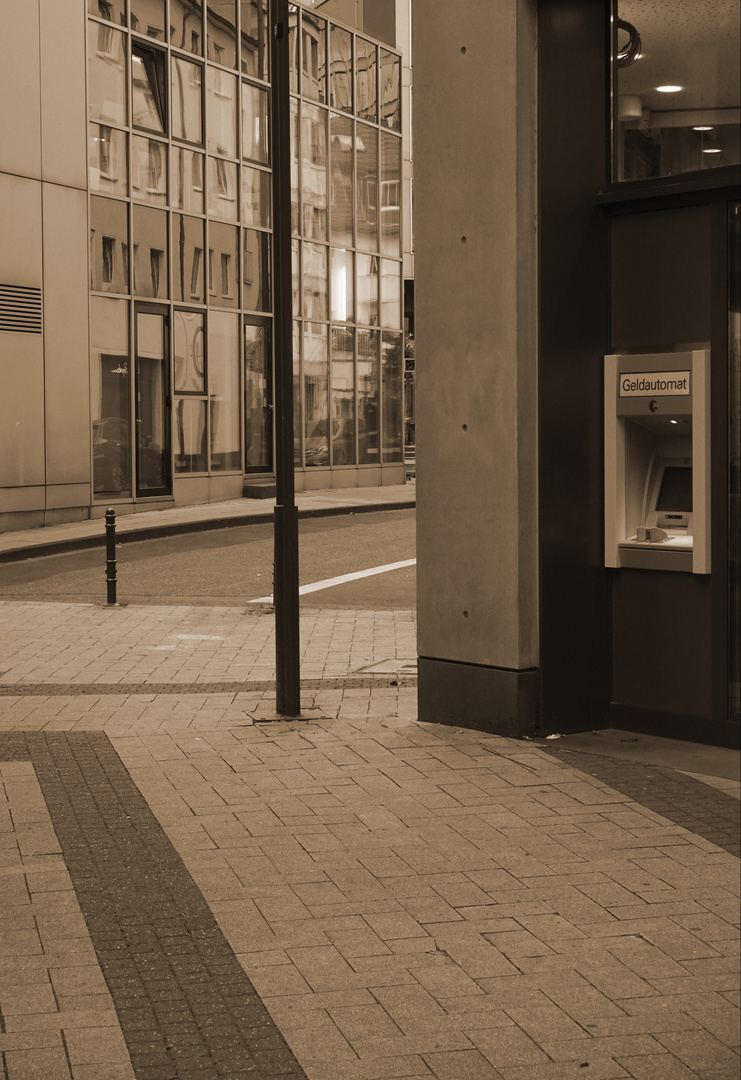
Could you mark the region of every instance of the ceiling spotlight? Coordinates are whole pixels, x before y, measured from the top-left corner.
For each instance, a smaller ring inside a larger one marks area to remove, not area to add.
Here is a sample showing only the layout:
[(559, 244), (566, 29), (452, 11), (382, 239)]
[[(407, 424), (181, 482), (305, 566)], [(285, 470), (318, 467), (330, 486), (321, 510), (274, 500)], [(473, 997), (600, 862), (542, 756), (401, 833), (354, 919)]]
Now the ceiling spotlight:
[(703, 148), (703, 153), (710, 154), (714, 154), (721, 153), (721, 149), (719, 148), (705, 148), (704, 150)]
[(713, 131), (713, 126), (705, 125), (698, 125), (692, 127), (692, 131), (703, 132)]
[(654, 88), (658, 91), (664, 93), (673, 93), (678, 92), (684, 89), (682, 86), (676, 85), (664, 85)]

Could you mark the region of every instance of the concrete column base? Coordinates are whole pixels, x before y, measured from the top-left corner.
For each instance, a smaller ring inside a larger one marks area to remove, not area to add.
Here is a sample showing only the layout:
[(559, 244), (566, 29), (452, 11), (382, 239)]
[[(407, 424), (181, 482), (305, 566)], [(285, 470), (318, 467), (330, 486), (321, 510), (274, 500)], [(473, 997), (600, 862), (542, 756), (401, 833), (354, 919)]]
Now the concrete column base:
[(537, 729), (539, 693), (539, 673), (537, 669), (517, 671), (472, 664), (418, 657), (418, 717), (420, 721), (465, 727), (511, 738), (536, 735)]

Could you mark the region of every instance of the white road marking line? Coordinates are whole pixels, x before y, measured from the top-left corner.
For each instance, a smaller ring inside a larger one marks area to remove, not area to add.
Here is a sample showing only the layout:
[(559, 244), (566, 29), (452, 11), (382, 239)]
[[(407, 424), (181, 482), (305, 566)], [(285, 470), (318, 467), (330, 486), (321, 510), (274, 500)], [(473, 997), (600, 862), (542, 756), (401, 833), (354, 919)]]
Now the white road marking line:
[[(415, 559), (410, 559), (339, 576), (299, 587), (299, 596), (326, 589), (348, 582), (410, 566), (417, 564)], [(252, 599), (249, 603), (273, 603), (273, 595)]]

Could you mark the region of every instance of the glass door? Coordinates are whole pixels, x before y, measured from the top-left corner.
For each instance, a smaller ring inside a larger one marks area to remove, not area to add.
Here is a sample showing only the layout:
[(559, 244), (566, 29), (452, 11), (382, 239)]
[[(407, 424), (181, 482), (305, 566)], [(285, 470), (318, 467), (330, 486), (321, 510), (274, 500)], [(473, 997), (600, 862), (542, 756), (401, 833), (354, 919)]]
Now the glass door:
[(136, 404), (136, 497), (169, 495), (172, 489), (170, 462), (170, 410), (168, 314), (165, 309), (149, 305), (137, 305), (136, 318), (135, 400)]
[(271, 472), (273, 467), (272, 382), (272, 353), (270, 323), (257, 324), (244, 323), (245, 349), (245, 472), (254, 473)]

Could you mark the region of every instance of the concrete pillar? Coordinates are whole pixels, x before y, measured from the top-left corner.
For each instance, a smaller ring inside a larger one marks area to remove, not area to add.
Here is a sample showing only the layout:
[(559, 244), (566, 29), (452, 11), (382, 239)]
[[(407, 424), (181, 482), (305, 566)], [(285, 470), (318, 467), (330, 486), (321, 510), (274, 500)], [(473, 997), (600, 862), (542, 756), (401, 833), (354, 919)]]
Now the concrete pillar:
[(536, 393), (537, 329), (536, 220), (536, 0), (413, 0), (414, 140), (414, 204), (417, 382), (416, 444), (417, 448), (419, 717), (423, 720), (460, 724), (509, 736), (534, 731), (538, 692), (537, 429)]

